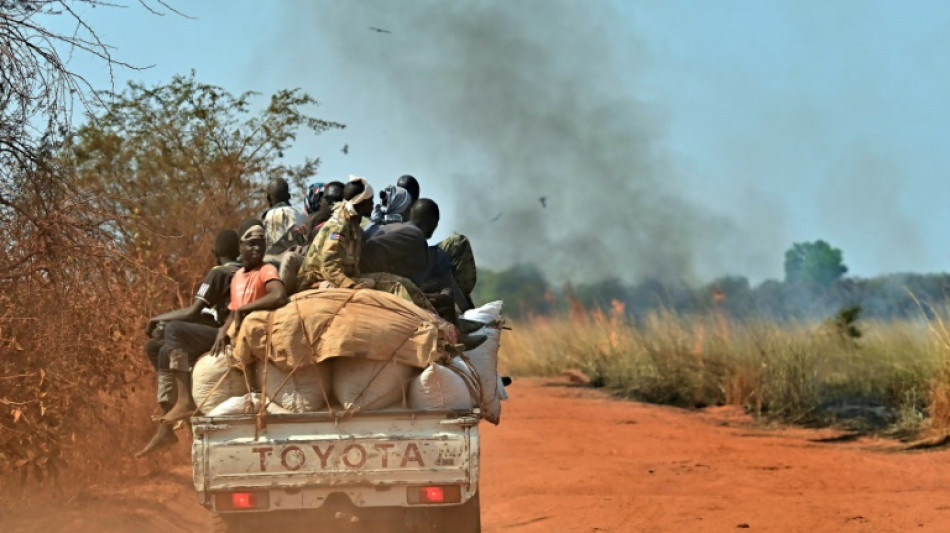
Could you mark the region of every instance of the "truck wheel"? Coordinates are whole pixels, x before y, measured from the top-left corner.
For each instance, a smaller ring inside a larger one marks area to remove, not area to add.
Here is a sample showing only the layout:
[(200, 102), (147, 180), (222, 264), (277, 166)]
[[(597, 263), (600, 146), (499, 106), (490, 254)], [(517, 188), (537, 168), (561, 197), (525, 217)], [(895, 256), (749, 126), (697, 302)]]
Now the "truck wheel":
[(210, 533), (251, 533), (253, 530), (253, 520), (249, 520), (250, 517), (246, 515), (223, 515), (216, 512), (210, 512)]
[(439, 532), (452, 533), (481, 533), (480, 516), (480, 495), (477, 491), (468, 502), (455, 507), (444, 509)]

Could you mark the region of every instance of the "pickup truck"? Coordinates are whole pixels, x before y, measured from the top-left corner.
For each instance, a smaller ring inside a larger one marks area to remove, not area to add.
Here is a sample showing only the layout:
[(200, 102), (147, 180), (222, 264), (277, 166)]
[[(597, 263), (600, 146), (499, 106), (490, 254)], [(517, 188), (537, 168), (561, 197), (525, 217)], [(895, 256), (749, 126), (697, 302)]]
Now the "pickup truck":
[(256, 415), (200, 416), (192, 419), (194, 484), (202, 504), (210, 511), (211, 532), (218, 533), (306, 530), (315, 532), (369, 526), (374, 531), (480, 533), (479, 486), (479, 411), (422, 411), (399, 408), (346, 414), (328, 411), (293, 414), (269, 414), (259, 420)]

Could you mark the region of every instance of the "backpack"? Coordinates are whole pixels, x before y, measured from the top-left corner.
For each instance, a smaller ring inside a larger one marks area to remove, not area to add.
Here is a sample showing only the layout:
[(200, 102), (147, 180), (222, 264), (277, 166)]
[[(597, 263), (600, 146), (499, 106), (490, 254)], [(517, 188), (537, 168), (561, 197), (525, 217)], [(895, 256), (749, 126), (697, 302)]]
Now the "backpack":
[(438, 247), (445, 251), (451, 260), (453, 275), (460, 289), (467, 295), (471, 293), (476, 283), (476, 267), (473, 252), (469, 239), (465, 236), (457, 233), (454, 233), (438, 244)]
[(305, 247), (308, 242), (305, 224), (298, 226), (294, 226), (287, 230), (278, 241), (273, 244), (266, 250), (266, 254), (276, 256), (281, 254), (294, 246)]

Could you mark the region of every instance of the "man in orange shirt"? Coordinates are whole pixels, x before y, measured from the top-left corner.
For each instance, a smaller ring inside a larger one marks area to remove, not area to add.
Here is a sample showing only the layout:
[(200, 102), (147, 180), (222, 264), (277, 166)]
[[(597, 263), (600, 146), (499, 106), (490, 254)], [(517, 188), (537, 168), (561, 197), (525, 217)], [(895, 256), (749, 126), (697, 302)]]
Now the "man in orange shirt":
[[(234, 332), (238, 331), (244, 318), (253, 311), (276, 309), (286, 304), (288, 300), (287, 293), (276, 267), (263, 261), (266, 248), (265, 230), (259, 219), (249, 219), (242, 223), (239, 233), (241, 260), (243, 267), (234, 274), (231, 281), (229, 308), (231, 312), (226, 321), (219, 329), (214, 345), (211, 350), (211, 356), (218, 356), (222, 348), (230, 343), (229, 330), (234, 322)], [(190, 394), (180, 394), (175, 405), (161, 420), (165, 423), (171, 423), (188, 418), (197, 408)], [(175, 371), (176, 382), (179, 390), (190, 390), (190, 371)]]

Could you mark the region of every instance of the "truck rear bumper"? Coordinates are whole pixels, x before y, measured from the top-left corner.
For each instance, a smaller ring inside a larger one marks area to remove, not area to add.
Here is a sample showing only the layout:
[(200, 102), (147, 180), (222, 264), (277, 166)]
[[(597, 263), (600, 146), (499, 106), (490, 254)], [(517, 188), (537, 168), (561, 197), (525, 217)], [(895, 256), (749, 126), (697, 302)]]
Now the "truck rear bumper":
[[(461, 504), (471, 499), (477, 491), (477, 487), (465, 485), (412, 485), (410, 486), (387, 486), (368, 488), (364, 486), (344, 487), (321, 487), (294, 489), (276, 488), (262, 490), (261, 488), (202, 492), (198, 493), (199, 499), (207, 509), (222, 512), (251, 512), (316, 509), (322, 508), (329, 502), (338, 504), (344, 501), (356, 508), (393, 507), (414, 508), (437, 507), (447, 507)], [(441, 489), (442, 502), (427, 502), (415, 497), (416, 503), (409, 503), (414, 499), (412, 494), (435, 488)], [(236, 506), (235, 499), (242, 502)], [(250, 498), (255, 501), (246, 503)], [(247, 508), (239, 508), (244, 504)]]

